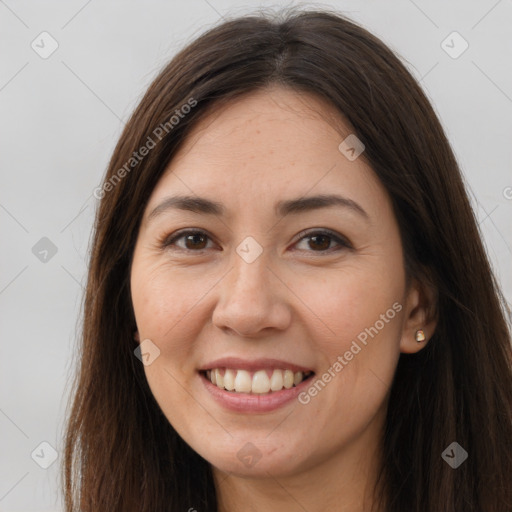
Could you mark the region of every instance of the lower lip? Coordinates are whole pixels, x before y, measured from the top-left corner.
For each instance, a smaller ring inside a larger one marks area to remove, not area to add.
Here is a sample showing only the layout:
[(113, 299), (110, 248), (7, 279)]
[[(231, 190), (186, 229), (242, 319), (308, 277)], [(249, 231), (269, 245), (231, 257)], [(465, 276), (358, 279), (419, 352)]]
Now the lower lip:
[(247, 413), (269, 412), (277, 409), (292, 401), (304, 390), (310, 385), (311, 377), (301, 382), (299, 385), (292, 388), (260, 395), (259, 394), (237, 393), (224, 390), (211, 383), (204, 374), (200, 372), (199, 375), (204, 385), (218, 403), (227, 409), (238, 412)]

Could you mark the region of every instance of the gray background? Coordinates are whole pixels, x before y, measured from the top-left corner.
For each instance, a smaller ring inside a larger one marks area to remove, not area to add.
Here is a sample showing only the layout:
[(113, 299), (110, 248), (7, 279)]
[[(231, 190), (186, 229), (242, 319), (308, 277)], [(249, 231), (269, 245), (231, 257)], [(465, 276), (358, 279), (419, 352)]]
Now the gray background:
[[(302, 2), (237, 2), (226, 0), (189, 0), (185, 2), (88, 0), (37, 2), (0, 0), (0, 130), (0, 221), (3, 245), (0, 254), (0, 318), (2, 331), (0, 361), (0, 512), (62, 511), (58, 474), (60, 458), (46, 470), (39, 466), (51, 462), (52, 449), (39, 443), (47, 442), (61, 455), (66, 386), (74, 363), (76, 336), (92, 221), (97, 202), (92, 193), (99, 184), (124, 123), (157, 72), (177, 50), (227, 14), (242, 14), (260, 6), (294, 5)], [(512, 58), (512, 4), (511, 0), (453, 1), (398, 0), (394, 1), (331, 1), (307, 6), (333, 6), (365, 26), (401, 55), (430, 98), (446, 130), (465, 175), (488, 252), (509, 304), (512, 300), (512, 216)], [(45, 60), (31, 48), (32, 42), (45, 52), (51, 48), (48, 36), (38, 37), (45, 30), (58, 42), (58, 49)], [(447, 36), (456, 30), (470, 45), (457, 59), (449, 55), (441, 44), (453, 55), (463, 49), (463, 40)], [(47, 237), (58, 251), (54, 254), (42, 237)]]

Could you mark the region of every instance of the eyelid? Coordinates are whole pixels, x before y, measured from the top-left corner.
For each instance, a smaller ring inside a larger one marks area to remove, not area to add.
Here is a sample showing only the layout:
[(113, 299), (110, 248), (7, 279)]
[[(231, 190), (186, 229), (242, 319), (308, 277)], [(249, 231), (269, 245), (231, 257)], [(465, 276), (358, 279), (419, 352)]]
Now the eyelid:
[[(160, 244), (162, 248), (167, 248), (173, 243), (180, 238), (186, 235), (193, 234), (199, 234), (206, 235), (207, 238), (213, 242), (215, 242), (215, 238), (206, 230), (201, 228), (184, 228), (165, 236), (161, 239)], [(192, 251), (178, 247), (179, 251), (180, 250), (191, 252), (195, 252), (200, 253), (206, 249), (196, 250), (198, 251)]]
[[(308, 228), (297, 233), (295, 244), (308, 236), (319, 235), (326, 235), (332, 238), (338, 245), (349, 249), (353, 249), (352, 243), (344, 236), (336, 232), (326, 228)], [(160, 243), (162, 248), (167, 248), (177, 240), (186, 235), (193, 234), (200, 234), (205, 235), (211, 241), (215, 243), (215, 239), (207, 230), (200, 228), (183, 228), (163, 238)], [(181, 251), (201, 253), (207, 249), (194, 250), (190, 250), (177, 247)], [(305, 251), (319, 254), (332, 252), (332, 248), (325, 251)]]
[[(300, 241), (304, 238), (308, 236), (319, 235), (327, 235), (330, 237), (340, 245), (349, 249), (353, 249), (353, 246), (349, 239), (338, 233), (334, 231), (327, 228), (308, 228), (297, 234), (297, 240), (294, 244)], [(329, 251), (309, 251), (307, 252), (320, 253), (328, 253)]]
[(308, 235), (320, 234), (324, 234), (329, 235), (341, 241), (346, 241), (348, 244), (348, 240), (345, 240), (343, 236), (340, 234), (327, 228), (308, 228), (303, 230), (297, 234), (297, 241)]

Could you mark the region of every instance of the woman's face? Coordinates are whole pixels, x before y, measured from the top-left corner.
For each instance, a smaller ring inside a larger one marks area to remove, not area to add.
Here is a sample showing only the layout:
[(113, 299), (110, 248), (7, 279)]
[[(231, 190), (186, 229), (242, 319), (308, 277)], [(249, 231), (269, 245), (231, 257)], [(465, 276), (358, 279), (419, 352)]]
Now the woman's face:
[[(203, 120), (189, 137), (150, 196), (137, 240), (131, 272), (132, 300), (143, 353), (148, 353), (144, 368), (151, 391), (172, 426), (191, 447), (218, 469), (246, 476), (291, 476), (336, 459), (359, 460), (378, 446), (390, 386), (404, 339), (408, 294), (405, 283), (402, 248), (397, 224), (387, 193), (369, 166), (351, 149), (339, 150), (340, 143), (351, 133), (346, 127), (341, 135), (327, 120), (333, 109), (317, 98), (275, 88), (247, 95)], [(314, 372), (313, 377), (288, 389), (299, 368)], [(204, 370), (211, 370), (232, 392), (207, 382)], [(339, 197), (328, 201), (310, 199), (317, 196)], [(177, 196), (189, 196), (187, 201), (170, 201)]]

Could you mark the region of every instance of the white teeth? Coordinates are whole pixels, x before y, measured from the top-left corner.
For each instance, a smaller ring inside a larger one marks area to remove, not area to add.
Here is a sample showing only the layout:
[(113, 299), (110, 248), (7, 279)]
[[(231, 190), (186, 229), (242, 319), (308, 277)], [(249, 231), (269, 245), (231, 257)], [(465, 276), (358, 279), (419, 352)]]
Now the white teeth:
[(278, 391), (282, 389), (283, 387), (283, 372), (281, 371), (274, 371), (271, 377), (270, 382), (270, 387), (272, 391)]
[(225, 369), (223, 376), (220, 368), (215, 368), (206, 372), (207, 377), (213, 384), (222, 389), (242, 393), (265, 394), (271, 392), (279, 391), (284, 388), (289, 389), (300, 384), (303, 380), (309, 376), (311, 372), (295, 372), (288, 370), (274, 369), (270, 379), (266, 370), (259, 370), (253, 373), (251, 379), (251, 372), (244, 370)]
[(235, 389), (235, 373), (234, 371), (230, 369), (226, 369), (224, 375), (224, 388), (227, 390), (231, 391)]
[(213, 372), (214, 376), (214, 380), (212, 380), (212, 383), (217, 385), (219, 387), (224, 387), (224, 378), (221, 374), (219, 369), (215, 369)]
[(252, 383), (252, 393), (268, 393), (271, 388), (270, 380), (265, 370), (260, 370), (255, 372), (253, 376)]
[(294, 379), (294, 373), (290, 370), (285, 370), (283, 379), (284, 381), (284, 386), (286, 389), (290, 389), (293, 385)]
[(243, 370), (238, 370), (235, 379), (235, 392), (242, 392), (247, 393), (251, 392), (252, 384), (250, 375), (247, 371)]

